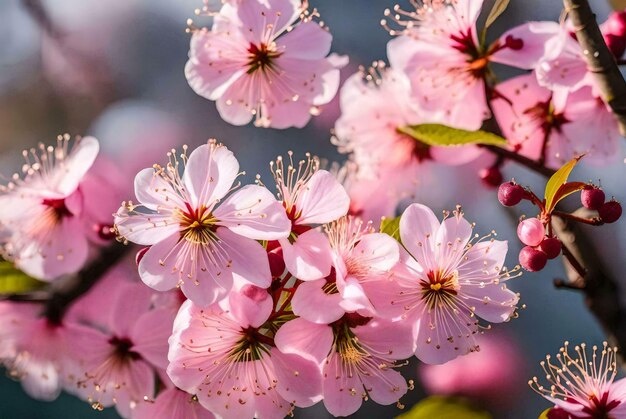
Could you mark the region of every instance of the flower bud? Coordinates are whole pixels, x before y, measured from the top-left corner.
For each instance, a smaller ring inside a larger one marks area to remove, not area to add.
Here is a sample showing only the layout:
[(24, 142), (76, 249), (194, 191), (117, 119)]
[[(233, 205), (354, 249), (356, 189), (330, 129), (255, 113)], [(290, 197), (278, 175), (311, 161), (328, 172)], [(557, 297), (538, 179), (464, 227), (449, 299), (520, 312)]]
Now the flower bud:
[(606, 22), (604, 23), (605, 29), (603, 32), (617, 36), (626, 36), (626, 11), (622, 11), (620, 12), (614, 12), (610, 14)]
[(582, 190), (581, 195), (581, 202), (584, 207), (593, 210), (597, 210), (604, 204), (605, 200), (605, 195), (603, 191), (599, 188), (589, 185)]
[(545, 266), (547, 262), (548, 258), (546, 254), (542, 251), (534, 248), (530, 246), (526, 246), (520, 251), (519, 256), (519, 261), (522, 267), (526, 270), (530, 272), (536, 272), (542, 270)]
[(512, 182), (507, 182), (501, 184), (498, 190), (498, 199), (501, 204), (508, 207), (517, 205), (522, 199), (524, 195), (524, 189), (519, 185)]
[(599, 216), (603, 222), (608, 223), (612, 223), (618, 220), (621, 216), (622, 212), (622, 208), (620, 203), (614, 200), (606, 202), (598, 209)]
[(278, 278), (282, 276), (286, 268), (284, 261), (283, 252), (280, 246), (268, 251), (268, 257), (270, 269), (271, 274), (273, 278)]
[(540, 244), (544, 239), (545, 233), (545, 229), (543, 223), (539, 219), (535, 218), (529, 218), (529, 219), (522, 220), (518, 226), (517, 231), (518, 236), (521, 242), (529, 246), (536, 246)]
[(539, 244), (538, 249), (542, 251), (547, 255), (548, 259), (553, 259), (559, 256), (561, 252), (562, 248), (562, 243), (558, 238), (554, 237), (547, 237)]
[(617, 58), (621, 58), (626, 50), (626, 37), (624, 36), (612, 34), (604, 34), (604, 39), (607, 46), (613, 55)]
[(489, 187), (496, 187), (502, 183), (503, 177), (501, 172), (498, 167), (490, 167), (488, 168), (484, 168), (479, 171), (479, 176), (485, 185)]

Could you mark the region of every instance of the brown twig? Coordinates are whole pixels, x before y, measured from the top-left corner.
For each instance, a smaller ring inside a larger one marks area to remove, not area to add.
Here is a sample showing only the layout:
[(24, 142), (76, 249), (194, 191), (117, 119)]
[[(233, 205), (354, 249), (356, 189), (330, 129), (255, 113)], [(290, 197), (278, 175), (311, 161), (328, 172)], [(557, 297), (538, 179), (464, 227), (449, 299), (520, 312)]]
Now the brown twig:
[(76, 275), (69, 280), (62, 288), (52, 291), (45, 305), (44, 315), (53, 323), (60, 323), (65, 313), (72, 303), (80, 297), (85, 294), (102, 278), (104, 274), (116, 264), (128, 251), (129, 247), (116, 242), (102, 250), (99, 256), (90, 264), (85, 267)]
[(505, 159), (513, 161), (521, 165), (546, 177), (550, 177), (555, 171), (549, 168), (548, 168), (534, 160), (526, 157), (513, 151), (503, 148), (497, 146), (487, 145), (482, 145), (480, 146), (488, 150), (492, 153), (498, 156), (504, 157)]
[(581, 46), (588, 65), (588, 70), (593, 73), (604, 100), (611, 108), (617, 118), (622, 135), (626, 135), (626, 82), (622, 76), (615, 58), (608, 48), (606, 44), (593, 12), (587, 0), (563, 0), (564, 7), (573, 24), (576, 36)]
[(602, 326), (612, 345), (618, 345), (623, 351), (626, 347), (626, 308), (621, 304), (617, 282), (611, 278), (602, 265), (595, 247), (582, 236), (576, 223), (565, 220), (556, 216), (551, 219), (556, 235), (563, 241), (565, 271), (567, 275), (567, 280), (554, 285), (564, 288), (578, 289), (584, 293), (586, 305)]

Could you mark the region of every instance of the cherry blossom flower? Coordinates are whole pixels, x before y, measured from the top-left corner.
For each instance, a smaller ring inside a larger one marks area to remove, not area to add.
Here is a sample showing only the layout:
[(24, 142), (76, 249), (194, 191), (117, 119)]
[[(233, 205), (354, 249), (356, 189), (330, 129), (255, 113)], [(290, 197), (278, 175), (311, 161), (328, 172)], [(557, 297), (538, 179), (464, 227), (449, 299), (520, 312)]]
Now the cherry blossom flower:
[(254, 117), (256, 126), (279, 128), (302, 127), (310, 120), (311, 115), (319, 112), (318, 107), (331, 101), (339, 86), (339, 70), (347, 61), (343, 58), (329, 54), (332, 38), (331, 34), (319, 24), (312, 20), (314, 14), (306, 10), (306, 3), (299, 0), (252, 0), (225, 2), (219, 12), (215, 14), (212, 29), (195, 29), (191, 40), (190, 57), (185, 69), (187, 79), (194, 92), (208, 99), (216, 101), (218, 111), (224, 120), (234, 125), (245, 125)]
[[(476, 24), (483, 2), (482, 0), (423, 0), (412, 3), (416, 10), (404, 11), (396, 6), (393, 11), (386, 10), (385, 14), (399, 25), (400, 30), (388, 28), (391, 34), (399, 35), (388, 43), (387, 54), (391, 65), (394, 69), (405, 72), (410, 80), (414, 96), (422, 111), (435, 115), (448, 125), (471, 130), (479, 129), (483, 120), (490, 116), (486, 99), (484, 78), (489, 61), (479, 45)], [(387, 27), (387, 22), (383, 19), (383, 25)]]
[(106, 326), (87, 327), (83, 325), (68, 325), (71, 346), (78, 363), (71, 378), (78, 386), (71, 391), (89, 402), (98, 410), (114, 404), (122, 416), (128, 417), (132, 407), (147, 397), (153, 397), (157, 369), (165, 369), (167, 365), (167, 340), (171, 333), (174, 316), (172, 309), (155, 306), (154, 292), (140, 283), (120, 283), (115, 290), (116, 297), (112, 306), (103, 307), (102, 316), (106, 318)]
[[(558, 411), (564, 411), (573, 418), (583, 418), (612, 417), (617, 418), (626, 417), (626, 379), (615, 380), (617, 373), (616, 354), (617, 348), (612, 348), (604, 341), (602, 348), (593, 347), (591, 356), (588, 355), (585, 343), (578, 345), (574, 348), (576, 354), (569, 354), (569, 342), (565, 343), (556, 356), (556, 364), (550, 354), (540, 363), (546, 374), (546, 379), (550, 384), (549, 388), (544, 387), (535, 376), (529, 383), (530, 387), (546, 399), (555, 404)], [(600, 352), (598, 357), (598, 348)]]
[(90, 231), (84, 220), (85, 197), (80, 187), (81, 182), (95, 160), (99, 150), (98, 141), (92, 137), (86, 137), (75, 141), (70, 151), (70, 136), (59, 136), (56, 147), (42, 145), (23, 152), (26, 162), (22, 167), (23, 179), (16, 173), (8, 184), (0, 190), (0, 247), (3, 257), (14, 262), (17, 268), (38, 279), (49, 281), (62, 275), (78, 271), (86, 261), (88, 253), (88, 237)]
[(294, 354), (283, 353), (275, 346), (272, 335), (276, 325), (268, 319), (272, 310), (272, 301), (266, 291), (250, 285), (244, 295), (237, 295), (226, 300), (220, 306), (214, 305), (204, 310), (189, 301), (185, 302), (178, 313), (170, 343), (168, 374), (175, 385), (191, 394), (196, 394), (200, 404), (221, 417), (283, 417), (291, 412), (294, 406), (307, 407), (320, 400), (321, 394), (321, 377), (319, 368), (314, 361)]
[[(135, 178), (135, 193), (141, 205), (125, 203), (116, 214), (115, 221), (118, 234), (126, 240), (139, 244), (152, 246), (139, 261), (139, 272), (142, 280), (149, 286), (157, 290), (164, 291), (180, 286), (185, 295), (201, 306), (206, 306), (226, 296), (235, 282), (240, 283), (251, 282), (263, 287), (269, 287), (271, 279), (266, 252), (256, 240), (275, 240), (287, 237), (290, 229), (284, 210), (268, 190), (256, 185), (244, 186), (226, 198), (239, 172), (239, 162), (226, 147), (212, 140), (207, 144), (199, 147), (188, 156), (183, 152), (180, 160), (171, 152), (168, 165), (141, 170)], [(180, 175), (181, 165), (185, 172)]]
[(337, 120), (334, 131), (335, 135), (334, 141), (341, 153), (350, 153), (359, 166), (361, 171), (366, 170), (375, 173), (383, 168), (396, 169), (407, 165), (429, 161), (452, 165), (460, 165), (473, 160), (480, 154), (480, 150), (474, 146), (456, 147), (452, 149), (448, 147), (431, 147), (399, 132), (400, 128), (414, 124), (439, 122), (431, 115), (425, 115), (415, 104), (415, 100), (410, 93), (410, 81), (404, 73), (387, 67), (381, 62), (376, 62), (368, 71), (362, 70), (356, 73), (347, 80), (342, 87), (340, 95), (341, 101), (341, 117)]
[(278, 157), (275, 163), (271, 162), (270, 167), (276, 183), (279, 196), (287, 216), (291, 223), (290, 235), (279, 240), (287, 270), (298, 279), (306, 281), (314, 280), (326, 277), (330, 272), (332, 261), (329, 243), (323, 233), (315, 229), (315, 226), (331, 222), (346, 214), (349, 208), (350, 200), (344, 188), (331, 173), (325, 170), (319, 170), (319, 160), (307, 153), (306, 160), (301, 160), (296, 167), (293, 162), (291, 152), (289, 152), (289, 164), (285, 167), (282, 157)]
[(405, 211), (400, 220), (400, 235), (402, 244), (406, 250), (401, 252), (400, 261), (395, 267), (391, 278), (380, 281), (368, 281), (363, 285), (378, 314), (408, 322), (415, 327), (416, 345), (415, 355), (422, 361), (429, 364), (440, 364), (479, 349), (474, 337), (480, 330), (476, 315), (489, 322), (505, 322), (515, 314), (518, 295), (507, 289), (503, 283), (511, 274), (502, 268), (507, 250), (507, 242), (486, 237), (474, 242), (473, 225), (466, 221), (460, 208), (440, 223), (430, 208), (420, 204), (412, 204)]
[(377, 403), (384, 405), (395, 403), (406, 393), (410, 385), (395, 368), (399, 365), (397, 361), (410, 357), (414, 350), (414, 340), (410, 325), (404, 323), (373, 319), (355, 314), (347, 314), (339, 320), (330, 325), (315, 324), (301, 318), (293, 320), (282, 326), (277, 333), (275, 341), (279, 349), (311, 359), (322, 364), (324, 405), (333, 416), (347, 416), (357, 411), (364, 400), (371, 399)]
[(399, 261), (399, 251), (397, 242), (386, 234), (375, 233), (370, 223), (363, 223), (360, 219), (349, 216), (345, 216), (325, 227), (332, 250), (333, 267), (330, 274), (325, 278), (300, 284), (297, 289), (291, 302), (295, 314), (313, 322), (328, 324), (340, 319), (346, 311), (353, 312), (359, 310), (372, 314), (374, 310), (360, 283), (384, 275)]
[(533, 74), (527, 74), (510, 79), (498, 85), (498, 96), (492, 103), (494, 113), (504, 134), (515, 150), (533, 159), (544, 158), (549, 167), (558, 168), (571, 159), (582, 154), (587, 154), (586, 160), (592, 164), (606, 164), (616, 160), (618, 155), (620, 136), (616, 119), (601, 100), (593, 95), (591, 87), (586, 86), (569, 93), (562, 91), (553, 92), (540, 86)]
[(154, 401), (148, 401), (138, 404), (132, 415), (132, 419), (153, 419), (158, 418), (181, 419), (215, 419), (214, 415), (199, 404), (196, 397), (174, 387), (165, 390), (160, 393)]

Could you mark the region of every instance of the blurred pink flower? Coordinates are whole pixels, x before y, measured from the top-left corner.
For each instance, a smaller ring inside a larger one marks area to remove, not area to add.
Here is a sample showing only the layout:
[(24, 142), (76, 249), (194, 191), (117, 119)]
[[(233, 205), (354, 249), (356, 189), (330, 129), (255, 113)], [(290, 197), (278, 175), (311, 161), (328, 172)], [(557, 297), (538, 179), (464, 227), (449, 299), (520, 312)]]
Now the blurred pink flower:
[(400, 262), (394, 269), (391, 278), (378, 281), (369, 281), (363, 284), (368, 295), (379, 315), (400, 319), (413, 325), (416, 330), (416, 356), (422, 361), (429, 364), (441, 364), (462, 355), (478, 350), (474, 337), (479, 331), (477, 315), (487, 321), (499, 323), (509, 320), (515, 313), (518, 296), (503, 284), (509, 275), (503, 268), (508, 242), (484, 238), (474, 243), (473, 226), (464, 218), (460, 208), (440, 223), (430, 208), (419, 204), (412, 204), (404, 212), (400, 221), (400, 234), (403, 245), (408, 251), (401, 251)]
[(444, 164), (459, 165), (473, 160), (480, 154), (480, 150), (474, 146), (455, 147), (452, 151), (445, 147), (431, 147), (409, 136), (398, 131), (398, 129), (410, 125), (439, 122), (437, 117), (421, 111), (415, 104), (415, 99), (411, 96), (409, 79), (403, 73), (391, 68), (386, 68), (383, 63), (378, 62), (366, 72), (360, 71), (349, 78), (344, 84), (341, 90), (341, 117), (336, 121), (334, 142), (342, 153), (350, 153), (353, 161), (358, 165), (360, 173), (370, 173), (374, 176), (385, 170), (397, 170), (405, 166), (430, 160)]
[(601, 100), (593, 95), (590, 86), (585, 86), (573, 92), (552, 91), (540, 86), (533, 74), (527, 74), (510, 79), (497, 86), (498, 96), (492, 102), (494, 113), (503, 132), (514, 149), (533, 159), (540, 159), (543, 150), (548, 167), (558, 168), (571, 159), (582, 154), (587, 154), (586, 161), (593, 164), (606, 164), (616, 160), (619, 156), (619, 146), (620, 136), (616, 119)]
[(196, 394), (201, 405), (220, 416), (249, 418), (254, 417), (283, 417), (293, 411), (293, 406), (309, 407), (321, 398), (321, 377), (319, 369), (315, 362), (300, 356), (281, 352), (275, 345), (269, 333), (276, 325), (262, 327), (267, 320), (272, 309), (271, 299), (265, 291), (253, 287), (244, 295), (229, 298), (229, 304), (223, 304), (223, 308), (214, 305), (206, 309), (201, 309), (190, 301), (185, 302), (178, 314), (170, 344), (168, 374), (175, 385), (191, 394)]
[(160, 393), (154, 401), (149, 401), (143, 402), (137, 405), (132, 414), (132, 419), (157, 419), (161, 418), (176, 419), (214, 419), (215, 415), (200, 405), (196, 396), (191, 395), (174, 387), (165, 390)]
[[(510, 406), (521, 393), (518, 378), (524, 369), (524, 360), (519, 346), (510, 339), (497, 334), (487, 334), (480, 338), (480, 350), (465, 357), (458, 358), (441, 365), (420, 364), (419, 369), (419, 374), (423, 385), (430, 394), (441, 395), (457, 395), (476, 398), (503, 408)], [(497, 393), (499, 397), (492, 397)]]
[(22, 152), (27, 162), (22, 166), (23, 180), (16, 173), (9, 184), (0, 190), (0, 248), (4, 257), (14, 262), (17, 268), (36, 278), (48, 281), (65, 274), (78, 271), (87, 260), (90, 228), (85, 221), (86, 205), (88, 190), (81, 189), (80, 185), (97, 157), (99, 149), (98, 141), (91, 136), (77, 140), (69, 151), (70, 137), (66, 135), (58, 138), (56, 147), (40, 144), (39, 148)]
[(271, 280), (267, 253), (256, 240), (277, 240), (289, 235), (289, 222), (281, 205), (264, 186), (247, 185), (226, 198), (239, 174), (239, 164), (233, 153), (224, 146), (212, 140), (207, 144), (199, 147), (188, 156), (182, 155), (184, 174), (180, 174), (180, 161), (174, 154), (170, 154), (171, 161), (165, 167), (157, 166), (143, 170), (135, 177), (135, 193), (141, 205), (127, 203), (120, 208), (115, 218), (116, 227), (120, 236), (134, 243), (152, 246), (139, 261), (139, 272), (142, 280), (155, 290), (164, 291), (180, 286), (185, 295), (199, 305), (207, 306), (226, 296), (235, 282), (240, 283), (251, 282), (267, 288)]
[(483, 4), (483, 0), (426, 0), (422, 2), (412, 2), (416, 9), (409, 11), (389, 10), (384, 14), (396, 21), (401, 30), (389, 29), (390, 33), (399, 36), (388, 43), (387, 54), (392, 68), (406, 73), (410, 80), (414, 97), (424, 113), (432, 115), (439, 121), (448, 125), (471, 130), (479, 129), (484, 119), (488, 118), (490, 114), (486, 99), (484, 76), (489, 60), (481, 54), (477, 34), (476, 23)]
[(600, 357), (596, 356), (598, 349), (595, 345), (591, 356), (587, 355), (585, 343), (575, 346), (575, 354), (573, 358), (568, 351), (570, 343), (566, 342), (557, 355), (555, 364), (549, 354), (541, 364), (550, 386), (545, 388), (535, 376), (528, 384), (539, 394), (556, 405), (558, 409), (566, 412), (573, 418), (596, 418), (602, 417), (621, 418), (626, 417), (626, 379), (615, 380), (618, 370), (616, 360), (616, 354), (617, 348), (611, 348), (605, 341), (600, 351)]
[(339, 70), (347, 61), (343, 58), (332, 55), (328, 57), (332, 39), (331, 34), (319, 24), (312, 20), (313, 16), (306, 8), (306, 3), (299, 0), (255, 0), (239, 1), (225, 1), (219, 12), (215, 14), (212, 28), (195, 30), (191, 39), (190, 58), (185, 69), (187, 80), (195, 92), (208, 99), (217, 101), (217, 109), (224, 120), (234, 125), (245, 125), (255, 117), (256, 126), (279, 128), (302, 127), (309, 121), (312, 113), (319, 113), (317, 106), (326, 104), (334, 97), (339, 86)]
[(88, 327), (84, 325), (68, 324), (70, 336), (69, 340), (73, 355), (78, 362), (72, 377), (77, 386), (72, 392), (93, 404), (94, 408), (100, 409), (114, 404), (122, 416), (129, 417), (132, 406), (146, 398), (154, 397), (156, 370), (167, 368), (167, 340), (171, 333), (175, 313), (170, 309), (154, 306), (154, 292), (142, 284), (120, 283), (114, 291), (115, 297), (113, 306), (101, 306), (101, 316), (106, 319), (106, 327)]
[(301, 280), (308, 281), (315, 280), (326, 277), (330, 272), (332, 262), (330, 249), (327, 237), (321, 232), (315, 229), (315, 226), (331, 222), (346, 214), (349, 208), (350, 200), (344, 188), (331, 173), (325, 170), (319, 170), (319, 160), (307, 154), (306, 160), (301, 160), (295, 168), (291, 153), (289, 153), (289, 162), (286, 168), (281, 156), (270, 165), (286, 215), (291, 222), (290, 235), (279, 240), (287, 270), (295, 277)]
[(348, 314), (330, 326), (312, 323), (304, 319), (295, 319), (283, 325), (276, 335), (276, 343), (279, 349), (315, 360), (322, 365), (323, 381), (323, 398), (325, 407), (333, 416), (348, 416), (359, 409), (364, 399), (369, 398), (379, 404), (386, 405), (397, 402), (407, 391), (409, 387), (404, 377), (394, 369), (397, 365), (396, 361), (411, 357), (414, 350), (414, 339), (409, 324), (398, 322), (392, 322), (363, 317), (356, 314)]

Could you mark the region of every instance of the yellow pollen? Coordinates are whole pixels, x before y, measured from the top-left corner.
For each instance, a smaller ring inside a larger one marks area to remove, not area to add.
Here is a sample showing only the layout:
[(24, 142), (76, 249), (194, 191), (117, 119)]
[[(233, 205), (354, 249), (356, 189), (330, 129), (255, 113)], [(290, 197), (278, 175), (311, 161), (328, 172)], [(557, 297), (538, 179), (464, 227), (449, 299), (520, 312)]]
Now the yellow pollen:
[(434, 291), (438, 291), (440, 290), (442, 286), (441, 283), (435, 283), (430, 285), (430, 289)]

